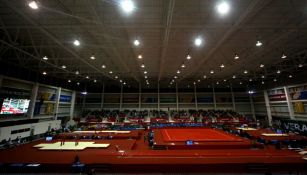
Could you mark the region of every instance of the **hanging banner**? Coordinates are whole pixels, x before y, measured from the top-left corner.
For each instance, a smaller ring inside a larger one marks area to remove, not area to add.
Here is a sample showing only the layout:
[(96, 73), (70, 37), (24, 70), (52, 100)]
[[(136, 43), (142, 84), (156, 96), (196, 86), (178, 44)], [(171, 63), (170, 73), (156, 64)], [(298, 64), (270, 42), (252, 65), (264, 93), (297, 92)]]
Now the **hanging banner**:
[(275, 121), (277, 125), (278, 125), (283, 129), (287, 131), (297, 132), (303, 135), (307, 135), (307, 122), (294, 120), (277, 120)]
[(296, 113), (305, 113), (304, 106), (303, 102), (295, 102), (295, 108), (294, 109)]

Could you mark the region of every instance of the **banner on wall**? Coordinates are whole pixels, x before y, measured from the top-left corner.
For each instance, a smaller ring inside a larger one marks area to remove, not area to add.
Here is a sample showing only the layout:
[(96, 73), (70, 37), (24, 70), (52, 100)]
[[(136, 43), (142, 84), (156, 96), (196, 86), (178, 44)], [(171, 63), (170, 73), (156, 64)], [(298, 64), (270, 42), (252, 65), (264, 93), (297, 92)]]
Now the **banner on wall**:
[(283, 129), (288, 131), (297, 132), (304, 135), (307, 135), (307, 122), (294, 120), (289, 120), (283, 119), (285, 120), (276, 120), (276, 124), (280, 126)]
[(303, 102), (295, 102), (295, 108), (294, 109), (296, 113), (305, 113), (304, 106)]

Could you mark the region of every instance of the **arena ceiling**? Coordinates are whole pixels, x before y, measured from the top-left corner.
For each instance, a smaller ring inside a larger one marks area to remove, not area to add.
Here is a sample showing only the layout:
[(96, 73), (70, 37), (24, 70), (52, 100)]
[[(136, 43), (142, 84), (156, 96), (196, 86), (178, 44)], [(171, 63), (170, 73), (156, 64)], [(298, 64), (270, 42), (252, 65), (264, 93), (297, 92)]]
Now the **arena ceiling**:
[[(27, 0), (0, 0), (0, 48), (1, 64), (6, 66), (6, 72), (18, 71), (18, 66), (35, 73), (29, 73), (30, 78), (34, 80), (43, 77), (54, 79), (59, 79), (72, 85), (101, 86), (102, 83), (138, 87), (157, 87), (158, 82), (161, 88), (174, 87), (177, 81), (179, 87), (202, 86), (214, 85), (219, 86), (264, 86), (303, 81), (306, 74), (307, 60), (306, 50), (307, 42), (307, 0), (301, 0), (40, 0), (34, 1), (37, 9), (32, 8), (28, 5), (33, 1)], [(256, 46), (256, 42), (262, 42), (261, 46)], [(139, 45), (135, 45), (134, 41), (138, 39)], [(76, 46), (75, 40), (79, 41), (80, 45)], [(239, 58), (235, 59), (236, 53)], [(124, 7), (123, 2), (128, 6)], [(187, 59), (188, 55), (192, 58)]]

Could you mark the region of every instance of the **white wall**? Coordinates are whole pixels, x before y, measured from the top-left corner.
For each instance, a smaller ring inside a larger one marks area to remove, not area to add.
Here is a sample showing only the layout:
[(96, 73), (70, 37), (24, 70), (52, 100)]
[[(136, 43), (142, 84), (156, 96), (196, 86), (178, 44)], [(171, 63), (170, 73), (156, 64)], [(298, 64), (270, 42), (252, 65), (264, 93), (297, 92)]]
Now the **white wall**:
[(31, 136), (30, 135), (30, 131), (21, 133), (11, 134), (11, 131), (16, 130), (30, 128), (34, 128), (34, 135), (42, 134), (46, 132), (47, 131), (49, 126), (52, 128), (59, 129), (61, 126), (61, 120), (53, 120), (55, 121), (50, 121), (35, 123), (30, 124), (18, 125), (13, 126), (5, 127), (0, 128), (0, 141), (4, 139), (8, 140), (10, 137), (12, 140), (17, 138), (19, 136), (22, 138)]

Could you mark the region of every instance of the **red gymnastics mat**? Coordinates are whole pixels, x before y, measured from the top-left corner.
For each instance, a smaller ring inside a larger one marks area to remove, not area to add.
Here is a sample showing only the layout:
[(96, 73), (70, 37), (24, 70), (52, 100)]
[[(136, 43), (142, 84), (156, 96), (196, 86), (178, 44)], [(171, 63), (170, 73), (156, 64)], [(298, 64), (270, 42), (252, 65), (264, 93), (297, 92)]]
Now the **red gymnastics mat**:
[(162, 129), (163, 140), (167, 142), (180, 142), (190, 140), (204, 142), (239, 142), (243, 140), (239, 137), (232, 135), (226, 133), (220, 130), (207, 128), (200, 128), (196, 129), (190, 128), (188, 129)]

